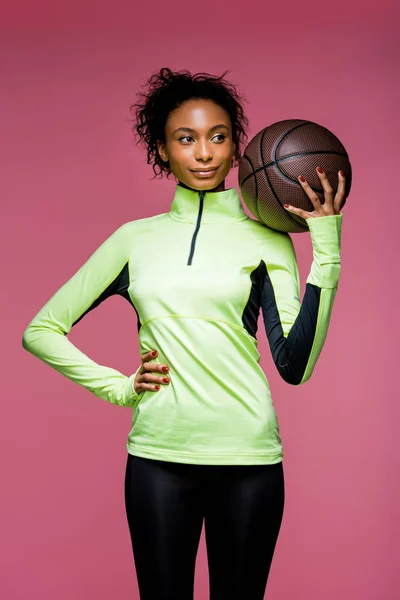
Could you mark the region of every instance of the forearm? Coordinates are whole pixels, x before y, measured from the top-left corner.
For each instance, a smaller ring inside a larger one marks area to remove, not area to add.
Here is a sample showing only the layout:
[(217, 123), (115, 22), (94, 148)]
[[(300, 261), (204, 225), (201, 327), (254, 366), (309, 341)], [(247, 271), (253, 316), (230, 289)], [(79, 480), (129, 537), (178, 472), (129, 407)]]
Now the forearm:
[(133, 376), (128, 377), (112, 368), (97, 364), (70, 342), (67, 336), (73, 326), (90, 310), (111, 295), (125, 292), (129, 280), (127, 268), (127, 249), (126, 240), (130, 237), (131, 226), (128, 224), (121, 227), (108, 238), (67, 282), (53, 295), (32, 320), (23, 334), (23, 347), (68, 378), (89, 390), (97, 396), (114, 404), (131, 407), (139, 397), (133, 390)]
[(63, 333), (55, 331), (39, 323), (32, 322), (24, 332), (22, 343), (24, 348), (44, 362), (71, 380), (87, 389), (99, 397), (113, 404), (121, 406), (133, 406), (139, 397), (133, 389), (134, 375), (127, 376), (112, 368), (98, 364), (77, 348)]
[(298, 299), (299, 292), (298, 271), (293, 260), (292, 277), (288, 268), (271, 272), (271, 277), (266, 277), (262, 299), (262, 305), (266, 330), (273, 358), (279, 373), (286, 382), (296, 385), (306, 382), (311, 376), (326, 339), (334, 301), (337, 290), (341, 267), (340, 246), (342, 214), (308, 220), (313, 247), (313, 261), (306, 284), (306, 290), (301, 305), (297, 304), (297, 309), (293, 299)]
[(311, 376), (326, 339), (334, 300), (338, 288), (320, 288), (308, 283), (298, 315), (287, 337), (279, 336), (271, 349), (275, 364), (282, 378), (288, 383), (296, 386), (306, 382)]

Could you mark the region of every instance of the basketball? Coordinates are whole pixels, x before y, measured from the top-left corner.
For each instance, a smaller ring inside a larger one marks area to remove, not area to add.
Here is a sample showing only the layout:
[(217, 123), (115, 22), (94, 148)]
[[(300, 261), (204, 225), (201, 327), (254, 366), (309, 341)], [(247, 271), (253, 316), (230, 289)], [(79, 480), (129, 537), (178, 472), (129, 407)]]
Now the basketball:
[(312, 189), (318, 196), (322, 205), (325, 201), (323, 187), (316, 171), (317, 166), (322, 167), (335, 194), (338, 187), (338, 171), (342, 170), (346, 178), (345, 197), (340, 210), (343, 208), (351, 188), (352, 170), (348, 154), (340, 140), (328, 129), (311, 121), (296, 119), (290, 119), (274, 123), (260, 131), (251, 140), (246, 147), (240, 162), (238, 176), (240, 189), (244, 202), (252, 214), (265, 225), (275, 230), (294, 233), (309, 231), (306, 220), (299, 216), (287, 211), (284, 207), (284, 203), (311, 212), (315, 209), (313, 204), (298, 180), (298, 176), (303, 175)]

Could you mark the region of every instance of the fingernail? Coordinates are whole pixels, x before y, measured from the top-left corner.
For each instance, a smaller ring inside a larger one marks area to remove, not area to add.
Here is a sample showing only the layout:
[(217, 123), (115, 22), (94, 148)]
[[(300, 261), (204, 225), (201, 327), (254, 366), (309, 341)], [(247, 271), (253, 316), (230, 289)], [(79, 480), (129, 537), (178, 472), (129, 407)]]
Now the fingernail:
[(162, 367), (162, 371), (166, 373), (169, 371), (168, 367)]
[(155, 390), (159, 391), (160, 390), (160, 386), (155, 386)]
[(156, 356), (157, 354), (156, 350), (155, 352), (154, 350), (152, 353), (152, 356)]
[(318, 166), (317, 169), (318, 172), (322, 174), (324, 172), (322, 168)]
[(290, 207), (289, 206), (289, 205), (285, 203), (284, 206), (286, 208)]
[(344, 176), (344, 172), (341, 170), (340, 169), (339, 174), (342, 176)]
[(300, 181), (305, 182), (306, 181), (304, 177), (303, 176), (299, 176)]
[(169, 383), (171, 381), (167, 378), (164, 378), (161, 380), (165, 383)]

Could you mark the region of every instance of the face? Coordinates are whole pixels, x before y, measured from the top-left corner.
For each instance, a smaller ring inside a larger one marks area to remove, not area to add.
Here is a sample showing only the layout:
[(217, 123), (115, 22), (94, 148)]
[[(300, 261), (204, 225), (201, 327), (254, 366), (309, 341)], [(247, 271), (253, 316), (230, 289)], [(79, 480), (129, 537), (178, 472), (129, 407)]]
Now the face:
[(165, 128), (165, 142), (158, 141), (158, 151), (162, 160), (168, 161), (173, 175), (185, 186), (196, 190), (221, 191), (225, 189), (224, 181), (231, 167), (235, 149), (232, 139), (232, 128), (229, 115), (222, 107), (207, 99), (192, 99), (187, 101), (170, 113)]

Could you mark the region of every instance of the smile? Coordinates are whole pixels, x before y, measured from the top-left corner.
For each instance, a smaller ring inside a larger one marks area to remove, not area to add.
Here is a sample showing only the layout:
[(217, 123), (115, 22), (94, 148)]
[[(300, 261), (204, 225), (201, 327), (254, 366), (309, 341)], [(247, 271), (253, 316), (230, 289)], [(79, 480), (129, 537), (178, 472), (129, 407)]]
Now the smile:
[(209, 177), (213, 176), (216, 172), (218, 168), (219, 167), (217, 167), (213, 169), (201, 170), (192, 170), (192, 174), (193, 172), (195, 176), (204, 177)]

